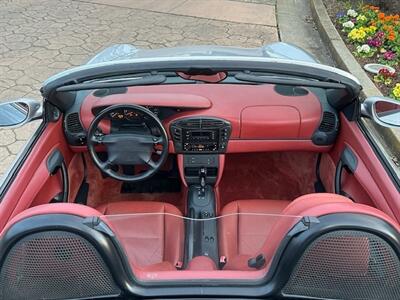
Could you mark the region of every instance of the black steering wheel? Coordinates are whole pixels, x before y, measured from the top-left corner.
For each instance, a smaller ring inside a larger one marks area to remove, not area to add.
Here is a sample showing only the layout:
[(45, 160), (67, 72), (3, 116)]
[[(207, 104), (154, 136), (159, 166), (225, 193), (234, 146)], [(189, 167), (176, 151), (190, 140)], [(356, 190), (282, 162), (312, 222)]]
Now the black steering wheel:
[[(111, 177), (121, 181), (138, 182), (149, 178), (159, 170), (165, 161), (168, 155), (168, 138), (164, 128), (158, 117), (149, 110), (141, 106), (130, 104), (128, 105), (113, 105), (101, 111), (90, 124), (87, 137), (87, 144), (89, 152), (96, 166), (102, 171)], [(139, 132), (128, 130), (119, 131), (114, 133), (104, 134), (99, 125), (102, 120), (110, 117), (112, 113), (124, 111), (125, 110), (133, 111), (138, 114), (142, 123), (142, 128)], [(124, 166), (145, 165), (149, 168), (143, 172), (133, 175), (119, 174), (117, 166)], [(100, 159), (95, 149), (97, 145), (104, 145), (108, 154), (106, 162)], [(158, 156), (157, 160), (153, 159)], [(162, 145), (162, 149), (158, 148)]]

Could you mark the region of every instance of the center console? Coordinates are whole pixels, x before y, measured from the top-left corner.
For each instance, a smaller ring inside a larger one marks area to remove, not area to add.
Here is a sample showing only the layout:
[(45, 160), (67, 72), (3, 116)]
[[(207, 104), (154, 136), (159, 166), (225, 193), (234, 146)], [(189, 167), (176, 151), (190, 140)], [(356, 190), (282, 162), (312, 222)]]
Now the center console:
[(186, 226), (186, 252), (185, 263), (187, 264), (195, 257), (202, 256), (206, 256), (212, 259), (217, 267), (219, 263), (217, 226), (216, 213), (216, 201), (215, 197), (214, 186), (217, 182), (222, 167), (220, 158), (226, 151), (231, 131), (231, 126), (229, 122), (222, 119), (206, 117), (192, 117), (177, 120), (171, 124), (170, 131), (174, 144), (175, 151), (183, 158), (177, 160), (184, 180), (188, 187), (187, 211), (190, 218)]
[(189, 118), (180, 119), (172, 123), (170, 127), (172, 139), (173, 139), (175, 150), (178, 153), (225, 153), (231, 131), (231, 126), (229, 122), (225, 120), (217, 118), (209, 118), (211, 117), (204, 118), (195, 117)]

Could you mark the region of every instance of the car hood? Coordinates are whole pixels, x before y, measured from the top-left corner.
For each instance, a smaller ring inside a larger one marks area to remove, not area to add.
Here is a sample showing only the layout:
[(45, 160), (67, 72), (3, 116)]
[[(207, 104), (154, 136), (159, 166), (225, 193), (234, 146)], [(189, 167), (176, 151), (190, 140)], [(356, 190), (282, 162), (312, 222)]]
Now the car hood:
[(147, 58), (178, 57), (199, 57), (228, 56), (236, 57), (240, 56), (245, 57), (262, 57), (280, 59), (302, 61), (315, 63), (317, 60), (307, 52), (296, 46), (287, 43), (279, 42), (267, 45), (257, 48), (248, 48), (230, 47), (209, 45), (205, 46), (195, 46), (153, 49), (140, 49), (128, 44), (116, 44), (101, 51), (88, 61), (87, 64), (94, 64), (106, 62), (116, 61), (131, 60)]

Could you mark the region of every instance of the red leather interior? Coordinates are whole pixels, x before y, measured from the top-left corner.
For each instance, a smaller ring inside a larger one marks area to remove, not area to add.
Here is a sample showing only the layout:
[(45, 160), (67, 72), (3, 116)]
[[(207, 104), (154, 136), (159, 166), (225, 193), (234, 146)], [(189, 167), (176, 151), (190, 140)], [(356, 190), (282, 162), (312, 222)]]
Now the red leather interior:
[(118, 239), (122, 245), (127, 255), (132, 268), (156, 268), (151, 265), (161, 264), (162, 270), (175, 270), (175, 263), (183, 261), (184, 229), (184, 225), (181, 212), (171, 204), (156, 202), (122, 201), (124, 202), (114, 202), (101, 205), (96, 209), (102, 214), (105, 215), (112, 227)]
[[(168, 257), (168, 249), (164, 249), (164, 261), (151, 260), (155, 264), (139, 267), (135, 263), (130, 264), (138, 280), (152, 281), (151, 280), (230, 279), (244, 279), (253, 280), (262, 276), (267, 272), (272, 256), (282, 239), (295, 222), (288, 222), (289, 218), (279, 218), (277, 222), (268, 226), (251, 222), (257, 231), (249, 226), (241, 226), (241, 224), (223, 224), (228, 231), (237, 227), (238, 233), (236, 239), (244, 236), (247, 241), (260, 249), (252, 249), (239, 240), (240, 247), (235, 241), (226, 241), (227, 249), (220, 248), (223, 256), (225, 250), (230, 255), (237, 255), (227, 257), (228, 263), (222, 272), (214, 269), (213, 264), (205, 257), (197, 257), (190, 263), (187, 270), (178, 271), (173, 268), (173, 262), (166, 259), (180, 259), (173, 255)], [(164, 238), (160, 232), (162, 227), (161, 222), (154, 225), (149, 222), (128, 222), (129, 216), (126, 211), (139, 214), (145, 214), (149, 211), (179, 214), (177, 209), (167, 204), (157, 203), (139, 203), (131, 202), (129, 203), (116, 203), (99, 207), (101, 212), (87, 206), (69, 203), (65, 204), (50, 204), (38, 206), (27, 210), (21, 213), (8, 223), (7, 228), (20, 220), (34, 215), (59, 213), (76, 215), (84, 217), (91, 216), (99, 216), (110, 226), (120, 239), (120, 235), (126, 235), (121, 239), (128, 239), (121, 242), (128, 251), (135, 251), (132, 244), (145, 243), (160, 245), (159, 240), (178, 244), (178, 242), (183, 244), (183, 223), (177, 224), (164, 218)], [(396, 230), (400, 230), (400, 226), (389, 217), (380, 211), (365, 205), (356, 204), (344, 197), (331, 194), (312, 194), (303, 196), (290, 203), (286, 201), (257, 200), (241, 201), (229, 204), (223, 211), (224, 214), (237, 211), (241, 212), (245, 211), (251, 213), (276, 213), (288, 216), (320, 216), (333, 213), (352, 213), (373, 215), (384, 220), (393, 226)], [(264, 253), (268, 263), (263, 270), (250, 270), (247, 266), (247, 260), (254, 253)], [(260, 225), (266, 233), (267, 237), (263, 237), (264, 244), (260, 246), (260, 240), (245, 235), (247, 230), (260, 233), (259, 229)], [(119, 222), (111, 215), (105, 215), (101, 213), (112, 213), (117, 214), (121, 212), (125, 214), (126, 220), (123, 215)], [(130, 260), (138, 258), (131, 253), (127, 253)], [(147, 240), (150, 232), (154, 240)], [(156, 255), (160, 260), (162, 255), (156, 251)], [(144, 235), (145, 239), (141, 239), (140, 232)], [(235, 233), (226, 236), (235, 237)], [(240, 250), (244, 254), (237, 254)]]
[(266, 106), (249, 106), (243, 109), (241, 113), (241, 125), (240, 138), (245, 139), (273, 139), (277, 138), (296, 139), (300, 137), (301, 121), (301, 115), (296, 107), (281, 105), (272, 105)]
[[(115, 104), (127, 104), (132, 103), (144, 105), (182, 108), (180, 112), (164, 120), (163, 124), (169, 136), (169, 126), (171, 122), (179, 118), (194, 116), (211, 116), (223, 118), (231, 122), (232, 126), (231, 140), (228, 146), (228, 152), (246, 152), (292, 150), (327, 151), (330, 146), (318, 146), (312, 143), (311, 138), (320, 121), (321, 115), (321, 106), (317, 96), (311, 93), (307, 95), (292, 97), (278, 94), (274, 89), (273, 85), (264, 85), (198, 84), (196, 85), (173, 85), (143, 86), (129, 87), (126, 94), (115, 94), (100, 98), (91, 94), (86, 97), (81, 108), (80, 113), (83, 126), (87, 129), (94, 117), (91, 109), (100, 106), (107, 106)], [(82, 151), (82, 148), (74, 147), (74, 151)], [(174, 149), (170, 147), (170, 152), (174, 154)]]
[(193, 75), (187, 74), (183, 72), (176, 72), (177, 75), (187, 80), (194, 80), (201, 81), (209, 83), (216, 83), (226, 78), (227, 76), (228, 75), (224, 72), (220, 72), (210, 75)]
[(221, 199), (220, 207), (222, 208), (230, 202), (234, 200), (249, 199), (260, 199), (291, 200), (303, 195), (315, 192), (314, 182), (316, 182), (315, 167), (317, 163), (317, 154), (312, 152), (286, 151), (284, 152), (266, 152), (262, 153), (228, 154), (225, 155), (225, 166), (221, 181), (219, 185), (220, 201)]
[(14, 216), (34, 205), (48, 202), (56, 195), (61, 192), (62, 188), (59, 176), (51, 176), (48, 171), (46, 163), (48, 156), (57, 148), (62, 154), (67, 165), (71, 160), (73, 153), (68, 146), (65, 139), (62, 126), (62, 120), (61, 118), (55, 123), (49, 123), (38, 141), (34, 146), (29, 155), (29, 159), (26, 160), (22, 169), (21, 169), (6, 193), (0, 203), (0, 230), (4, 227), (8, 220)]
[[(365, 137), (357, 123), (348, 121), (343, 114), (340, 115), (341, 125), (341, 129), (334, 148), (328, 153), (334, 163), (337, 163), (342, 152), (346, 146), (350, 148), (357, 158), (358, 164), (353, 176), (343, 176), (342, 183), (345, 192), (349, 194), (357, 203), (364, 203), (371, 204), (388, 215), (400, 222), (400, 202), (395, 199), (400, 199), (400, 195), (384, 167)], [(363, 198), (362, 195), (367, 195), (367, 198)]]
[(27, 209), (13, 217), (7, 224), (2, 231), (0, 235), (2, 235), (13, 225), (18, 222), (22, 220), (36, 215), (51, 214), (67, 214), (74, 215), (82, 217), (97, 216), (101, 216), (100, 212), (92, 208), (85, 205), (76, 204), (72, 203), (55, 203), (49, 204), (40, 205)]
[[(29, 206), (35, 206), (49, 203), (49, 201), (62, 192), (62, 187), (61, 183), (62, 177), (60, 171), (55, 174), (51, 176), (47, 173), (48, 174), (44, 173), (42, 178), (44, 183), (44, 185), (39, 189), (32, 202)], [(35, 174), (34, 176), (39, 176)]]
[[(279, 213), (282, 217), (271, 218), (268, 223), (268, 219), (264, 217), (265, 226), (260, 226), (260, 222), (251, 221), (247, 220), (248, 225), (245, 226), (241, 225), (243, 218), (239, 215), (236, 219), (231, 217), (225, 217), (220, 219), (220, 254), (227, 256), (227, 263), (224, 269), (231, 270), (249, 270), (247, 263), (250, 257), (254, 257), (263, 252), (269, 264), (283, 238), (294, 224), (297, 223), (302, 216), (314, 216), (316, 217), (332, 213), (366, 213), (383, 219), (399, 230), (400, 228), (398, 224), (384, 213), (369, 206), (353, 203), (349, 198), (334, 194), (324, 193), (322, 194), (311, 194), (300, 197), (289, 203), (285, 201), (279, 204), (275, 201), (267, 200), (236, 201), (229, 204), (222, 210), (222, 215), (228, 215), (237, 212), (268, 214)], [(252, 239), (251, 235), (253, 232), (257, 233), (257, 238)], [(248, 219), (252, 219), (249, 214)], [(259, 237), (263, 237), (261, 242)]]
[(128, 88), (129, 92), (122, 94), (115, 94), (103, 97), (97, 97), (91, 94), (86, 97), (82, 105), (80, 112), (81, 120), (85, 128), (88, 128), (94, 117), (92, 112), (94, 108), (99, 107), (109, 106), (117, 104), (132, 104), (165, 107), (178, 107), (196, 109), (206, 109), (211, 107), (212, 103), (208, 98), (200, 95), (190, 94), (186, 92), (178, 93), (164, 93), (158, 89), (147, 90), (147, 92), (139, 92), (131, 91), (131, 88)]
[(68, 167), (69, 185), (68, 201), (70, 202), (74, 202), (78, 193), (80, 187), (83, 181), (84, 177), (84, 171), (85, 173), (83, 162), (83, 158), (81, 153), (76, 153), (73, 157)]
[[(124, 201), (158, 201), (171, 204), (179, 209), (183, 213), (185, 212), (186, 204), (186, 190), (188, 189), (183, 186), (181, 192), (155, 193), (121, 193), (123, 182), (121, 181), (115, 180), (109, 177), (103, 177), (100, 171), (94, 164), (89, 155), (86, 152), (84, 155), (87, 168), (87, 181), (90, 187), (87, 200), (87, 206), (96, 207), (104, 203)], [(168, 158), (161, 170), (169, 170), (172, 166), (172, 160)]]
[(319, 171), (321, 181), (327, 193), (334, 193), (335, 190), (334, 185), (334, 181), (335, 171), (336, 167), (334, 162), (331, 157), (328, 153), (323, 153), (321, 156)]
[(175, 270), (175, 264), (182, 261), (183, 257), (184, 231), (184, 226), (180, 211), (175, 207), (169, 204), (154, 202), (113, 202), (115, 203), (106, 204), (99, 206), (97, 210), (84, 205), (69, 203), (52, 204), (40, 205), (26, 210), (15, 217), (9, 222), (2, 232), (2, 234), (19, 221), (32, 216), (46, 214), (69, 214), (83, 217), (98, 216), (113, 230), (126, 253), (132, 268), (144, 271), (158, 270), (157, 271)]
[(214, 262), (210, 257), (204, 256), (198, 256), (196, 257), (195, 257), (188, 263), (187, 270), (197, 271), (204, 270), (217, 270), (216, 266)]
[(237, 265), (238, 261), (244, 261), (246, 262), (243, 266), (247, 269), (247, 260), (261, 249), (274, 225), (280, 217), (283, 210), (289, 205), (290, 201), (278, 200), (241, 200), (231, 202), (224, 207), (221, 213), (222, 218), (219, 221), (218, 227), (219, 233), (219, 245), (220, 255), (227, 257), (227, 262), (226, 269), (232, 269), (232, 265)]

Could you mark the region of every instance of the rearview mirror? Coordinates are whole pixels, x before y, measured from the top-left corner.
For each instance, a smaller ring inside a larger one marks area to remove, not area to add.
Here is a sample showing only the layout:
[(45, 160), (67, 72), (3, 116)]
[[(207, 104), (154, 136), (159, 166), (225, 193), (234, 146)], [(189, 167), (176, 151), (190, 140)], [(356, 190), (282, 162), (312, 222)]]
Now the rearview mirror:
[(400, 102), (390, 98), (384, 97), (369, 97), (362, 103), (361, 108), (361, 114), (365, 117), (369, 118), (373, 120), (380, 125), (387, 127), (400, 127)]
[(12, 128), (19, 127), (33, 120), (38, 119), (42, 117), (42, 102), (36, 100), (24, 98), (13, 101), (2, 103), (0, 105), (0, 128)]

